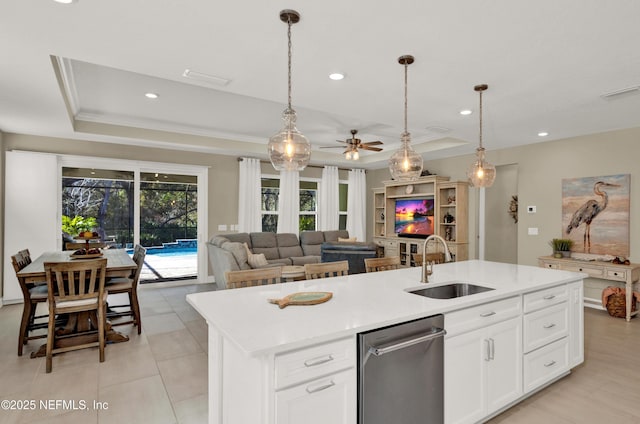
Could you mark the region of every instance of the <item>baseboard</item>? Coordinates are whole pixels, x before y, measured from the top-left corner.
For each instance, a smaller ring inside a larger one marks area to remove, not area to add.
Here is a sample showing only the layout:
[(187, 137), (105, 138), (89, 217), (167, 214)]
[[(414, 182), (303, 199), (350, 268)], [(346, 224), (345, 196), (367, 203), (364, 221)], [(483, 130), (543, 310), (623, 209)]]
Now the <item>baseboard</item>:
[(582, 300), (584, 300), (584, 306), (589, 308), (601, 310), (605, 310), (606, 309), (602, 306), (602, 302), (601, 299), (597, 299), (589, 298), (586, 297)]

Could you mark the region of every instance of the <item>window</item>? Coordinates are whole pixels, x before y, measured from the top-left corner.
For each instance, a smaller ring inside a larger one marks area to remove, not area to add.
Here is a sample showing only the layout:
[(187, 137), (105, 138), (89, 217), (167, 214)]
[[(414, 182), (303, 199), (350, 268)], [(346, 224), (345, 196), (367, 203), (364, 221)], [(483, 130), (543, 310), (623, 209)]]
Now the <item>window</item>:
[[(276, 177), (274, 178), (262, 178), (261, 183), (261, 195), (262, 231), (269, 232), (277, 232), (279, 187), (280, 179)], [(317, 230), (318, 198), (318, 180), (301, 180), (299, 194), (300, 200), (299, 231), (312, 230)], [(339, 188), (339, 229), (346, 229), (347, 205), (347, 199), (348, 183), (340, 183)]]

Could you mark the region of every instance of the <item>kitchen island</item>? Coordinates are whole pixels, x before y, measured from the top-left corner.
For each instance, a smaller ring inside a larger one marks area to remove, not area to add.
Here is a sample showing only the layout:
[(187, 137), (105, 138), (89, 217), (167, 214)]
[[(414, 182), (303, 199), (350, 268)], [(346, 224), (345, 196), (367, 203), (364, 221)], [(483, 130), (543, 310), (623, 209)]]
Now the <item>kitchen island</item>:
[[(437, 314), (445, 315), (445, 415), (447, 423), (478, 422), (497, 413), (566, 374), (583, 360), (582, 274), (578, 273), (482, 261), (467, 261), (436, 265), (428, 287), (455, 281), (465, 281), (495, 289), (490, 291), (452, 299), (434, 299), (411, 294), (409, 290), (426, 287), (420, 282), (420, 268), (406, 268), (398, 270), (214, 292), (191, 294), (186, 299), (207, 321), (209, 330), (209, 423), (353, 423), (357, 422), (356, 337), (358, 333)], [(334, 296), (329, 302), (313, 306), (290, 306), (282, 310), (266, 301), (300, 291), (330, 291)], [(504, 338), (510, 350), (493, 352), (496, 358), (509, 357), (506, 362), (487, 360), (485, 349), (488, 340), (498, 341), (498, 347)]]

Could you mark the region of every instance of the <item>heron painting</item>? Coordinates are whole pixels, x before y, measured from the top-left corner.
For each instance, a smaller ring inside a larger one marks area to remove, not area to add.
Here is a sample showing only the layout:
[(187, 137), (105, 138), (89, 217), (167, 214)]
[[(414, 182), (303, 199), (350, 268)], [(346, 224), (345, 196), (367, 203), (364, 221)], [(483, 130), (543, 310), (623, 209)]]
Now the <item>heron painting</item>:
[(573, 251), (597, 255), (629, 256), (629, 209), (630, 205), (629, 192), (630, 174), (620, 175), (566, 179), (562, 183), (562, 207), (563, 217), (562, 224), (564, 237), (574, 240)]

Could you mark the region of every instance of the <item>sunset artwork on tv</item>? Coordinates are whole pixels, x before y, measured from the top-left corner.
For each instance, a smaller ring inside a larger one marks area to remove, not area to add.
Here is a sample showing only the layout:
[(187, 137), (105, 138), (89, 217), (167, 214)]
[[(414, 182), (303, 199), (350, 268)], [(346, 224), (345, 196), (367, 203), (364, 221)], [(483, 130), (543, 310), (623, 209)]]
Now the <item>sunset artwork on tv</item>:
[(395, 210), (395, 225), (394, 232), (400, 235), (407, 234), (428, 236), (434, 233), (434, 202), (433, 198), (424, 198), (420, 199), (402, 199), (396, 201)]

